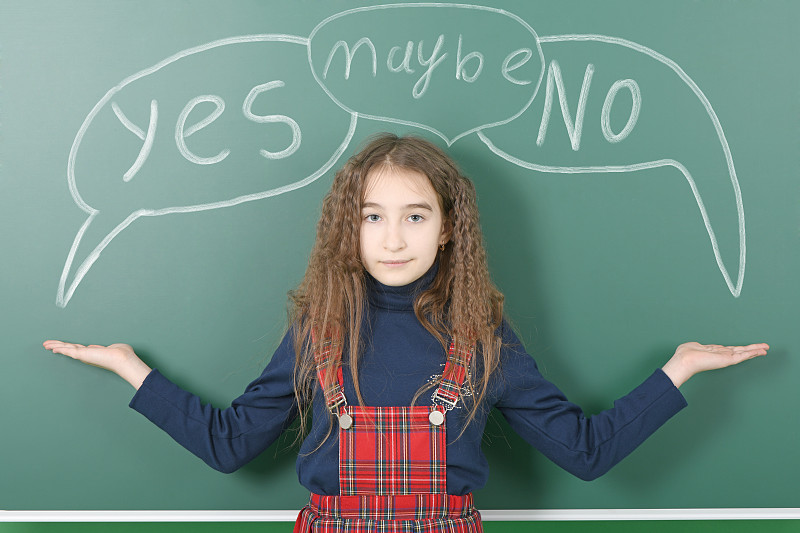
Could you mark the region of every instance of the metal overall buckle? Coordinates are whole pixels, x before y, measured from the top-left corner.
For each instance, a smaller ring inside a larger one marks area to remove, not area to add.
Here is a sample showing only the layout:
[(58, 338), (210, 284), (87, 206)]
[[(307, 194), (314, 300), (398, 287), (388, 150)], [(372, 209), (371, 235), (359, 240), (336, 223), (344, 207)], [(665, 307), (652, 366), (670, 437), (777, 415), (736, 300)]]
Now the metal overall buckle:
[[(451, 400), (439, 394), (438, 390), (433, 394), (434, 408), (429, 415), (429, 420), (433, 425), (438, 426), (442, 425), (445, 419), (445, 414), (456, 406), (458, 400), (458, 396)], [(440, 406), (444, 408), (444, 412), (443, 412), (436, 408)], [(437, 403), (437, 400), (442, 403), (441, 404)]]
[(328, 405), (330, 412), (336, 416), (341, 429), (348, 430), (353, 424), (353, 419), (346, 411), (348, 404), (343, 392), (340, 390), (332, 397), (333, 401)]

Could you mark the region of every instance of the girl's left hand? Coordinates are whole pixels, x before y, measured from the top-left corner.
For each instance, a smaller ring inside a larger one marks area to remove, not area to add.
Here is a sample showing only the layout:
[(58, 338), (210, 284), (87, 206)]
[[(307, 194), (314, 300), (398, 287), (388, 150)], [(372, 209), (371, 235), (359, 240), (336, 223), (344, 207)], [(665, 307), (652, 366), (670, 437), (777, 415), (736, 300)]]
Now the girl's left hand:
[(695, 374), (703, 371), (716, 369), (734, 365), (752, 358), (766, 355), (769, 347), (766, 343), (753, 344), (746, 346), (703, 345), (696, 342), (689, 342), (679, 346), (671, 359), (666, 363), (662, 369), (678, 388)]

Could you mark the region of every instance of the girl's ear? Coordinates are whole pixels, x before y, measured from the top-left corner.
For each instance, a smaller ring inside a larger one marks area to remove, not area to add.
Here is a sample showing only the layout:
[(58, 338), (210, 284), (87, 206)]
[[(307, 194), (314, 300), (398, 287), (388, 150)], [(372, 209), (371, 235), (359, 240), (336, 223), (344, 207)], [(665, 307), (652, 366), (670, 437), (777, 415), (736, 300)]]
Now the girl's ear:
[(452, 236), (454, 227), (453, 222), (453, 211), (451, 210), (443, 220), (441, 237), (440, 238), (440, 243), (441, 245), (445, 244), (449, 242)]

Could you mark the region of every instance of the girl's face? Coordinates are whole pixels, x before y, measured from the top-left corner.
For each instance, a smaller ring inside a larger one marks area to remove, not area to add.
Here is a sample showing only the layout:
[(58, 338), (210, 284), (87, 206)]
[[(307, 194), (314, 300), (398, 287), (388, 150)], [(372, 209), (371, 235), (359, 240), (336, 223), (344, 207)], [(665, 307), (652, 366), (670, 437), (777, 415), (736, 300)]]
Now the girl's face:
[(362, 207), (362, 219), (360, 233), (360, 249), (362, 262), (367, 271), (381, 283), (391, 286), (403, 286), (415, 281), (428, 271), (435, 261), (439, 246), (447, 242), (450, 236), (449, 224), (444, 218), (438, 196), (426, 176), (411, 170), (386, 167), (371, 172), (367, 178), (365, 195)]

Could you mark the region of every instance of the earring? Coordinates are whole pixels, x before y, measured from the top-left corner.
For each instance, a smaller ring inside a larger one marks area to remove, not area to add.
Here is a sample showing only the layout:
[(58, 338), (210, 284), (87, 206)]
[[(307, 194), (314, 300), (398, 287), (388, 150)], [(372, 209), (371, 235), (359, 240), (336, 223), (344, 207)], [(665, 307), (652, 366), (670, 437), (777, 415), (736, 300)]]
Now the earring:
[(440, 250), (443, 251), (445, 250), (445, 243), (442, 243), (440, 246)]

